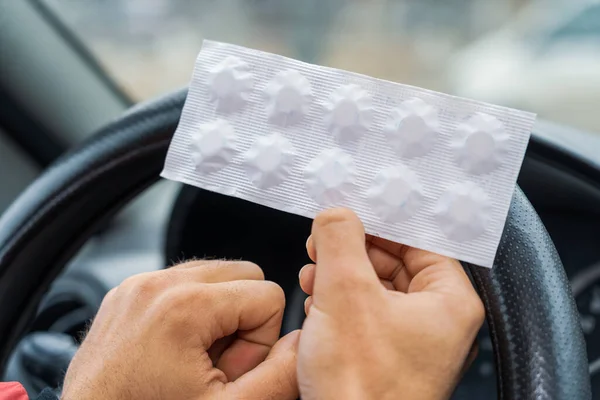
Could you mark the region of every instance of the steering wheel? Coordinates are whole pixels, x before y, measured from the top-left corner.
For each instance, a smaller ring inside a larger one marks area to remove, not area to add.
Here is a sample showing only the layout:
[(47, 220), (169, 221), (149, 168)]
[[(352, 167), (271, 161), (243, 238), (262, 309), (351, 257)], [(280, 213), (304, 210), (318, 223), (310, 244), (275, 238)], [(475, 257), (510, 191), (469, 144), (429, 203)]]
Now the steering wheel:
[[(187, 92), (183, 90), (170, 95), (135, 107), (97, 134), (59, 159), (18, 198), (0, 219), (0, 369), (4, 369), (11, 351), (25, 333), (45, 292), (70, 259), (93, 234), (96, 228), (110, 218), (130, 200), (158, 179), (170, 141), (178, 122)], [(484, 303), (493, 346), (499, 399), (555, 399), (574, 400), (591, 398), (587, 357), (577, 311), (567, 278), (553, 243), (535, 211), (521, 190), (516, 188), (493, 268), (489, 269), (465, 264)]]

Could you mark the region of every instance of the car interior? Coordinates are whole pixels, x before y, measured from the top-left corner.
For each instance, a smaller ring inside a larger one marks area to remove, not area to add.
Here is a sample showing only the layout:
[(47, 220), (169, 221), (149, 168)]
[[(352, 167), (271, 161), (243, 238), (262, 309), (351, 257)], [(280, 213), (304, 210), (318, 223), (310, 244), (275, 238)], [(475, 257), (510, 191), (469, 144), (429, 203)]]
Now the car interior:
[[(180, 62), (186, 66), (183, 80), (130, 91), (117, 77), (115, 61), (105, 61), (98, 50), (59, 9), (73, 5), (67, 0), (0, 1), (0, 282), (0, 380), (21, 382), (32, 397), (47, 387), (59, 388), (66, 370), (106, 293), (132, 274), (165, 268), (191, 258), (247, 259), (261, 266), (267, 278), (283, 286), (287, 299), (282, 335), (303, 326), (305, 296), (298, 284), (298, 270), (309, 261), (304, 247), (312, 222), (307, 218), (158, 178), (186, 96), (185, 88), (199, 45), (194, 41)], [(464, 264), (486, 307), (486, 321), (478, 337), (479, 354), (457, 387), (452, 399), (600, 399), (600, 116), (591, 114), (584, 123), (557, 121), (534, 104), (523, 106), (538, 114), (493, 269)], [(289, 2), (249, 1), (229, 7), (248, 7), (255, 13), (231, 18), (232, 22), (258, 17), (284, 31), (295, 32), (296, 57), (315, 62), (301, 28), (321, 34), (326, 23), (299, 11)], [(134, 24), (128, 27), (144, 39), (134, 43), (145, 63), (155, 23), (191, 6), (192, 1), (142, 3), (142, 1), (94, 1), (90, 13), (103, 26), (117, 19), (98, 11), (112, 7), (127, 16), (136, 15), (150, 25)], [(333, 0), (318, 18), (344, 11), (359, 15), (375, 5), (349, 6)], [(600, 13), (578, 35), (591, 35), (597, 45), (594, 56), (600, 61)], [(221, 39), (248, 43), (244, 38), (210, 26), (199, 31)], [(386, 50), (367, 52), (360, 42), (356, 54), (366, 54), (385, 66)], [(152, 83), (169, 74), (167, 62), (151, 69)], [(231, 9), (208, 2), (204, 7), (215, 15), (226, 15)], [(428, 13), (440, 3), (432, 0), (418, 10), (406, 9), (412, 20), (418, 11)], [(589, 96), (585, 108), (600, 110), (600, 97)], [(392, 79), (388, 69), (401, 62), (395, 60), (381, 71), (381, 78)], [(351, 69), (355, 58), (343, 59), (336, 66)], [(278, 45), (265, 39), (263, 47), (275, 52)], [(572, 90), (585, 90), (581, 81)], [(452, 21), (454, 13), (440, 17)], [(370, 63), (360, 71), (370, 73)], [(376, 4), (412, 3), (389, 1)]]

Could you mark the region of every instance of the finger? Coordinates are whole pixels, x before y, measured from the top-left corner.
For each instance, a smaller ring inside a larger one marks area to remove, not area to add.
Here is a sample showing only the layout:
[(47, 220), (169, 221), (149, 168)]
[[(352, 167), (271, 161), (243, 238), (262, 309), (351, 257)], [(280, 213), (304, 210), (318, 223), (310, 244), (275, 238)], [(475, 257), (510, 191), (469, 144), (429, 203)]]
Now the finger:
[(269, 353), (265, 361), (261, 363), (255, 368), (245, 374), (235, 381), (225, 384), (225, 394), (224, 398), (229, 398), (253, 400), (271, 399), (294, 400), (299, 396), (296, 372), (296, 365), (298, 342), (300, 331), (293, 331), (278, 341)]
[(264, 280), (264, 274), (260, 267), (252, 262), (244, 261), (210, 260), (199, 260), (188, 262), (171, 267), (169, 270), (186, 276), (195, 281), (206, 283), (217, 283), (238, 280)]
[(307, 297), (304, 303), (304, 308), (306, 316), (307, 315), (309, 314), (310, 308), (312, 306), (313, 300), (311, 296), (310, 296), (308, 297)]
[[(401, 251), (405, 246), (401, 244), (396, 243), (371, 235), (365, 235), (365, 243), (368, 250), (373, 244), (376, 246), (386, 250), (394, 256), (400, 257)], [(316, 262), (316, 251), (313, 239), (312, 241), (312, 235), (308, 237), (306, 244), (307, 253), (310, 259), (314, 262)]]
[(369, 243), (367, 253), (375, 271), (380, 279), (391, 283), (393, 289), (403, 292), (407, 292), (411, 278), (404, 262), (402, 259), (371, 243)]
[(408, 246), (381, 238), (372, 236), (370, 240), (371, 248), (375, 247), (383, 250), (395, 257), (403, 260), (406, 265), (408, 272), (412, 277), (426, 267), (443, 261), (450, 260), (448, 257), (442, 256), (432, 252)]
[(423, 250), (411, 248), (409, 248), (404, 257), (404, 261), (407, 270), (412, 277), (407, 292), (409, 293), (426, 291), (442, 293), (454, 295), (459, 294), (472, 294), (475, 298), (477, 296), (472, 285), (460, 263), (456, 260)]
[[(366, 235), (366, 246), (368, 255), (375, 271), (381, 280), (385, 288), (389, 290), (396, 290), (406, 292), (411, 278), (404, 266), (399, 255), (404, 253), (402, 251), (406, 246), (370, 235)], [(316, 254), (313, 240), (309, 236), (306, 246), (309, 257), (314, 261), (316, 260)], [(311, 274), (306, 274), (304, 280), (306, 287), (301, 285), (302, 289), (308, 294), (312, 294), (311, 283), (310, 278)], [(379, 246), (380, 244), (397, 253), (391, 253)]]
[(313, 290), (315, 273), (315, 264), (307, 264), (300, 270), (299, 277), (299, 283), (301, 288), (306, 294), (311, 295)]
[(317, 259), (314, 288), (315, 301), (320, 302), (336, 296), (347, 296), (349, 287), (365, 290), (369, 288), (379, 287), (378, 279), (368, 258), (364, 243), (365, 239), (364, 228), (356, 214), (349, 210), (340, 208), (323, 211), (315, 218), (312, 228), (311, 241), (314, 241), (315, 253)]
[[(422, 270), (427, 266), (439, 263), (456, 261), (449, 258), (424, 250), (418, 249), (371, 235), (367, 235), (365, 240), (369, 257), (377, 274), (381, 279), (391, 281), (396, 289), (400, 291), (406, 292), (412, 277)], [(317, 259), (314, 247), (314, 242), (310, 236), (307, 245), (307, 250), (309, 257)]]
[(373, 246), (376, 246), (382, 249), (395, 256), (402, 258), (408, 246), (385, 239), (377, 236), (367, 235), (367, 243)]
[[(301, 270), (299, 276), (300, 287), (307, 295), (311, 296), (313, 293), (314, 286), (315, 268), (315, 264), (306, 264)], [(391, 290), (400, 290), (395, 286), (393, 282), (388, 279), (380, 278), (380, 281), (384, 288)], [(406, 286), (408, 286), (408, 282), (407, 280)], [(406, 289), (402, 290), (406, 292)]]
[(375, 250), (370, 250), (379, 258), (374, 264), (376, 270), (388, 273), (395, 257), (404, 262), (404, 269), (398, 272), (394, 285), (399, 290), (407, 292), (429, 291), (452, 292), (460, 288), (475, 292), (464, 270), (458, 261), (432, 252), (396, 243), (377, 237), (372, 237), (370, 249), (379, 249), (387, 252), (391, 257), (385, 260), (384, 254)]
[(314, 246), (314, 242), (311, 234), (311, 236), (308, 237), (306, 244), (307, 253), (310, 259), (314, 262), (316, 262), (316, 250)]
[(239, 338), (235, 338), (229, 347), (225, 348), (221, 355), (217, 361), (215, 366), (225, 374), (229, 382), (234, 381), (247, 372), (251, 370), (265, 360), (274, 343), (267, 344), (249, 341)]
[(213, 322), (210, 331), (210, 337), (205, 339), (205, 348), (209, 347), (218, 339), (236, 333), (236, 340), (221, 354), (216, 366), (225, 373), (229, 380), (234, 380), (260, 363), (267, 355), (279, 336), (285, 303), (285, 297), (282, 289), (276, 283), (265, 281), (235, 281), (213, 285), (210, 304), (205, 305), (208, 320)]
[(380, 279), (380, 281), (382, 285), (385, 289), (395, 291), (397, 290), (394, 286), (392, 282), (384, 279)]
[[(125, 279), (117, 288), (114, 294), (119, 297), (129, 297), (139, 302), (142, 307), (147, 307), (146, 300), (141, 294), (148, 296), (157, 296), (159, 292), (165, 291), (178, 285), (196, 282), (201, 283), (217, 283), (238, 280), (264, 280), (264, 275), (261, 269), (254, 263), (242, 261), (206, 260), (202, 261), (193, 261), (162, 270), (140, 273)], [(130, 295), (137, 292), (135, 296)]]
[(219, 339), (215, 341), (207, 351), (208, 354), (214, 366), (216, 367), (219, 360), (221, 356), (224, 352), (233, 342), (236, 338), (236, 334), (230, 335)]

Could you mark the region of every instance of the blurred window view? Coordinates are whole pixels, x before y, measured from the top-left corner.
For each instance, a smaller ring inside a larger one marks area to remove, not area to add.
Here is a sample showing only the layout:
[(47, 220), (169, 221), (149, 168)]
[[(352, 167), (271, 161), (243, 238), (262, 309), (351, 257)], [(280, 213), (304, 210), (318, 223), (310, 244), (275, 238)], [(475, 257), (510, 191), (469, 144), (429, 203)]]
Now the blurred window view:
[(137, 102), (186, 85), (190, 78), (194, 60), (204, 38), (229, 42), (285, 55), (311, 62), (354, 71), (378, 77), (537, 112), (540, 117), (600, 133), (600, 2), (586, 0), (242, 0), (40, 0), (44, 2), (82, 41), (129, 96)]

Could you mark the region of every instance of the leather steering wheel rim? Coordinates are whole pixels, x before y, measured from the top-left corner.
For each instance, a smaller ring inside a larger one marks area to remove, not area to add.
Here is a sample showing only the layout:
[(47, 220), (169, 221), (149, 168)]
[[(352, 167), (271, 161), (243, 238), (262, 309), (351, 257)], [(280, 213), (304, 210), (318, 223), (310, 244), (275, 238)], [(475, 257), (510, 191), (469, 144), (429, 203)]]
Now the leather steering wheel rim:
[[(169, 143), (177, 125), (187, 92), (183, 91), (137, 106), (84, 143), (73, 149), (58, 160), (22, 193), (0, 219), (0, 370), (4, 369), (11, 350), (25, 333), (43, 295), (69, 260), (93, 234), (96, 228), (111, 217), (131, 199), (158, 179)], [(566, 275), (553, 243), (535, 211), (518, 187), (513, 197), (508, 217), (493, 269), (466, 265), (484, 302), (493, 345), (499, 399), (560, 399), (571, 400), (591, 398), (587, 358), (577, 311)]]

